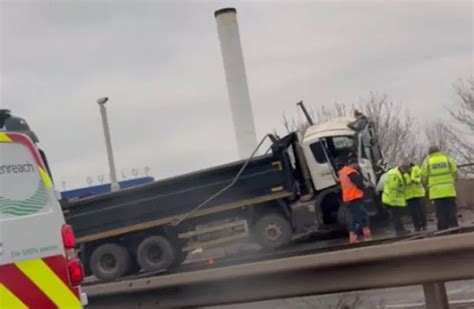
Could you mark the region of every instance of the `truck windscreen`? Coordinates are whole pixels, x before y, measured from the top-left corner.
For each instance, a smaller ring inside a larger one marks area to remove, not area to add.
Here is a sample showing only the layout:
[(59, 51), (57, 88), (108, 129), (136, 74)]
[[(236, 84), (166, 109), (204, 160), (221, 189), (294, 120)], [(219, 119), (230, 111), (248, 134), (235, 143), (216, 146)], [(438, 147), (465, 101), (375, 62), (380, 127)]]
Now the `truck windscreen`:
[(351, 154), (356, 154), (355, 140), (350, 136), (336, 136), (334, 137), (330, 137), (326, 138), (328, 154), (331, 158), (338, 158), (347, 157)]

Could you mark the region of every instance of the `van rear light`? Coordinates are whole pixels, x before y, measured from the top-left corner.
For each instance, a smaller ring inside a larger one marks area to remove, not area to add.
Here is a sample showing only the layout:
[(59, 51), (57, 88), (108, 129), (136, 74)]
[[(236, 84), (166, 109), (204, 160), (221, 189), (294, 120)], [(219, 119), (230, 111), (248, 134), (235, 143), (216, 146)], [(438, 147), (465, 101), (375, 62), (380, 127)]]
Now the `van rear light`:
[(65, 224), (64, 224), (61, 229), (61, 233), (65, 250), (71, 249), (75, 248), (76, 244), (75, 236), (74, 235), (71, 225)]
[(81, 284), (84, 278), (84, 275), (81, 261), (78, 259), (70, 259), (72, 260), (68, 260), (68, 271), (72, 286), (76, 286)]

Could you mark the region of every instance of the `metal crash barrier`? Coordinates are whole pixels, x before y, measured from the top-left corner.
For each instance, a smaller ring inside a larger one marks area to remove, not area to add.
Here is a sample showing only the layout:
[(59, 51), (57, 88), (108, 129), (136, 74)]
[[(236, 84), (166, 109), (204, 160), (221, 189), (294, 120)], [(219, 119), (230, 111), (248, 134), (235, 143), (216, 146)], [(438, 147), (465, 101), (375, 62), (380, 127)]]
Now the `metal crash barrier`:
[(438, 236), (422, 239), (407, 240), (394, 243), (272, 260), (210, 269), (163, 275), (109, 283), (102, 283), (85, 287), (90, 300), (91, 307), (109, 306), (142, 307), (176, 307), (205, 306), (266, 300), (272, 299), (324, 294), (360, 290), (394, 287), (423, 284), (427, 308), (449, 308), (444, 282), (474, 278), (474, 268), (471, 263), (474, 259), (474, 231), (452, 235)]

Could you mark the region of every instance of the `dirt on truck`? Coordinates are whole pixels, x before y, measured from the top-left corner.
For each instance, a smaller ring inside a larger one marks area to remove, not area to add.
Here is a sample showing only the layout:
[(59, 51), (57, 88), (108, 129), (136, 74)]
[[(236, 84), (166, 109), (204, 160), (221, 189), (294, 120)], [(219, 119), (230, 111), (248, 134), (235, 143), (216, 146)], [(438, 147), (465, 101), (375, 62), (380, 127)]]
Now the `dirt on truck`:
[[(304, 132), (294, 132), (282, 138), (270, 135), (271, 151), (267, 154), (135, 187), (77, 200), (65, 201), (63, 207), (67, 222), (73, 226), (80, 245), (80, 256), (88, 272), (103, 280), (110, 280), (141, 271), (153, 271), (178, 267), (192, 250), (219, 246), (251, 237), (263, 248), (272, 250), (287, 246), (295, 237), (322, 228), (346, 226), (348, 213), (340, 200), (336, 174), (337, 168), (350, 158), (356, 157), (369, 187), (374, 188), (379, 176), (383, 172), (380, 152), (372, 123), (363, 115), (357, 114), (312, 125)], [(379, 211), (375, 190), (370, 190), (366, 201), (373, 216)]]

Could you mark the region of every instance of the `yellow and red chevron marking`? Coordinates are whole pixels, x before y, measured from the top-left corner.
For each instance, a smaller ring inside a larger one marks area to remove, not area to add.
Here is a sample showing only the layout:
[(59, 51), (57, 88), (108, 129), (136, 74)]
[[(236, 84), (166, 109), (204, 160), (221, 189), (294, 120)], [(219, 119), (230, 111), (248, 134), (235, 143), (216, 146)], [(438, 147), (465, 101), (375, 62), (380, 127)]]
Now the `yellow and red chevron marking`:
[(0, 132), (0, 142), (11, 142), (11, 140), (6, 133), (4, 133)]
[(38, 167), (39, 172), (41, 179), (44, 184), (46, 188), (51, 188), (52, 184), (51, 180), (41, 159), (40, 158), (36, 149), (32, 142), (24, 136), (19, 134), (8, 134), (0, 132), (0, 143), (9, 143), (13, 142), (21, 144), (27, 147), (35, 161), (35, 162)]
[(32, 308), (30, 309), (39, 308), (43, 309), (56, 308), (81, 308), (78, 289), (74, 288), (70, 285), (67, 271), (67, 262), (64, 256), (60, 255), (46, 258), (27, 260), (0, 266), (0, 308)]

